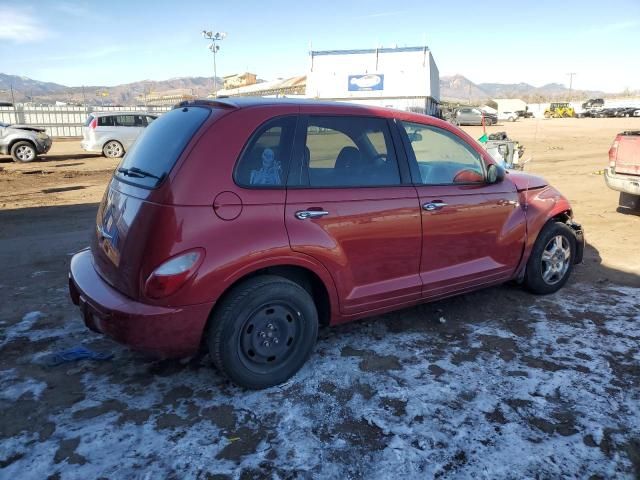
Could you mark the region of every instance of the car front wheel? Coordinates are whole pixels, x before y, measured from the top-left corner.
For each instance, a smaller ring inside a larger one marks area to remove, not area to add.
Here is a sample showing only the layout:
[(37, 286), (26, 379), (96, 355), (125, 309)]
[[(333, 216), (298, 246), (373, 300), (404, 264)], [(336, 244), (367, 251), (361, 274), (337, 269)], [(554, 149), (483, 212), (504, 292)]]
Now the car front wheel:
[(285, 278), (271, 275), (253, 277), (233, 288), (214, 311), (208, 333), (207, 340), (210, 356), (218, 370), (236, 384), (249, 389), (262, 389), (283, 383), (299, 370), (311, 354), (316, 341), (318, 329), (318, 316), (312, 297), (303, 287)]
[(542, 229), (535, 243), (528, 261), (525, 274), (525, 285), (527, 289), (536, 294), (548, 294), (556, 292), (565, 284), (571, 273), (576, 253), (576, 246), (575, 237), (570, 227), (560, 222), (549, 222)]
[(26, 141), (21, 141), (14, 144), (11, 149), (11, 155), (14, 161), (19, 162), (29, 162), (35, 160), (37, 157), (37, 152), (34, 146), (30, 142)]

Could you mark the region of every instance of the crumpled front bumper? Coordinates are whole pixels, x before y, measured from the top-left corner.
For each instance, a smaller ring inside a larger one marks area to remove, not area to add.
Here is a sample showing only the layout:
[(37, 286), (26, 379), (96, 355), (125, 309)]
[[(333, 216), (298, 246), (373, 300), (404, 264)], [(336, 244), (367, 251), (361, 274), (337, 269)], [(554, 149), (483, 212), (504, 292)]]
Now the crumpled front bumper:
[(574, 260), (574, 264), (582, 263), (583, 259), (585, 245), (584, 232), (581, 225), (577, 223), (572, 220), (568, 220), (567, 224), (572, 230), (575, 236), (576, 254)]

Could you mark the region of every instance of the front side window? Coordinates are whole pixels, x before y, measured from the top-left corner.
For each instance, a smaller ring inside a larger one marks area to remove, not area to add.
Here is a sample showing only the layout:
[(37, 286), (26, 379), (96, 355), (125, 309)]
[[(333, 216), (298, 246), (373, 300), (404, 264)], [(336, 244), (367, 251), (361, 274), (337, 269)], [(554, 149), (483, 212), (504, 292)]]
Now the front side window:
[(237, 184), (241, 186), (257, 188), (263, 187), (274, 188), (285, 186), (285, 172), (287, 172), (292, 149), (296, 123), (296, 117), (280, 117), (272, 120), (261, 126), (252, 136), (245, 148), (236, 166), (234, 177)]
[(396, 157), (386, 119), (364, 117), (346, 116), (338, 117), (310, 116), (307, 126), (303, 168), (307, 168), (309, 187), (355, 187), (400, 185), (401, 181)]
[(426, 185), (461, 184), (484, 183), (484, 171), (482, 159), (473, 149), (457, 136), (445, 130), (421, 124), (401, 122), (407, 134), (418, 166), (420, 177), (417, 182)]

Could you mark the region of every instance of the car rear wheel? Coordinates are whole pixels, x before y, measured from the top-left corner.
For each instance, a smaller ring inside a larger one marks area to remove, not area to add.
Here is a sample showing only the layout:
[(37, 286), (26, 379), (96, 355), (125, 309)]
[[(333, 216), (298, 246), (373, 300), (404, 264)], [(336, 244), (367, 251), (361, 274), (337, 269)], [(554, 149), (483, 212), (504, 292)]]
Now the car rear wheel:
[(213, 362), (220, 372), (240, 386), (251, 389), (262, 389), (283, 383), (300, 369), (311, 353), (316, 341), (318, 329), (318, 316), (312, 297), (303, 287), (285, 278), (269, 275), (252, 278), (233, 288), (214, 311), (207, 336), (209, 352)]
[(25, 141), (21, 141), (14, 144), (11, 149), (11, 155), (14, 161), (19, 162), (29, 162), (35, 160), (37, 157), (37, 152), (34, 146), (29, 142)]
[(106, 157), (111, 158), (121, 158), (124, 154), (124, 149), (121, 143), (117, 141), (113, 140), (106, 143), (103, 148), (103, 153)]
[(535, 243), (528, 261), (525, 274), (525, 285), (528, 290), (537, 294), (547, 294), (556, 292), (566, 283), (572, 271), (576, 250), (575, 237), (570, 227), (560, 222), (549, 222), (544, 226)]

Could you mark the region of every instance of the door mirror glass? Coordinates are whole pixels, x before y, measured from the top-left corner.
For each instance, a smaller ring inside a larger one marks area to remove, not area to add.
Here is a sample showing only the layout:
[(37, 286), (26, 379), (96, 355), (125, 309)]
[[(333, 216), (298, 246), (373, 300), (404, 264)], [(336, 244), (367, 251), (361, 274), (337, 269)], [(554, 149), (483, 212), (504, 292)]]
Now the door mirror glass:
[(505, 170), (501, 167), (495, 164), (490, 164), (487, 169), (487, 182), (491, 184), (498, 183), (503, 181), (505, 177)]
[(408, 133), (408, 135), (410, 142), (417, 142), (422, 141), (422, 136), (419, 132), (415, 131), (415, 132)]

